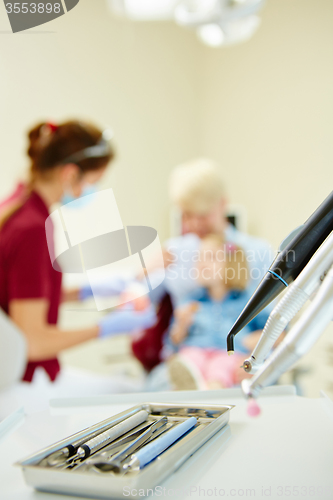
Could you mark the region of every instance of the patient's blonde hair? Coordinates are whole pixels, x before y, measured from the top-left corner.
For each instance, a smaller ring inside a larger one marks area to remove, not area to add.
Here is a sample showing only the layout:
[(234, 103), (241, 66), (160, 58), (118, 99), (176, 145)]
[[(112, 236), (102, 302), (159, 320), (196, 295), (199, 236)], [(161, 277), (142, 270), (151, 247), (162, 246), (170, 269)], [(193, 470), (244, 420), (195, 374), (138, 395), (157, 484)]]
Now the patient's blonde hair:
[(218, 165), (212, 160), (201, 158), (178, 166), (173, 171), (170, 178), (169, 189), (171, 201), (183, 211), (199, 214), (205, 214), (210, 212), (225, 195), (225, 191), (224, 186)]
[(202, 243), (213, 244), (222, 249), (224, 253), (224, 259), (226, 272), (224, 278), (226, 286), (230, 289), (245, 290), (248, 282), (248, 269), (245, 252), (238, 246), (232, 243), (226, 242), (221, 235), (212, 233), (204, 237), (201, 241)]

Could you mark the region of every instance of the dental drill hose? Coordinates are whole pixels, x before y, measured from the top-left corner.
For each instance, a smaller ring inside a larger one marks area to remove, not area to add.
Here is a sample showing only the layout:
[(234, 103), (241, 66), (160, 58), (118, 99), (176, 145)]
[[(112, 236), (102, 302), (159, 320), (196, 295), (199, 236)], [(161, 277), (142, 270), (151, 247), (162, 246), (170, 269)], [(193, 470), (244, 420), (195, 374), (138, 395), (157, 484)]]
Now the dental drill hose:
[(263, 387), (272, 384), (300, 358), (307, 353), (323, 332), (332, 319), (333, 299), (333, 266), (332, 266), (319, 289), (315, 298), (301, 317), (293, 327), (282, 342), (269, 357), (253, 377), (252, 379), (244, 379), (241, 384), (243, 392), (246, 397), (257, 397)]
[(234, 337), (240, 331), (261, 311), (271, 302), (297, 278), (317, 250), (333, 230), (333, 190), (319, 207), (315, 211), (300, 228), (297, 232), (287, 244), (281, 248), (271, 266), (232, 327), (227, 337), (227, 350), (230, 354), (234, 352)]
[(244, 361), (244, 370), (249, 373), (255, 372), (262, 364), (264, 362), (267, 355), (271, 350), (279, 337), (288, 324), (301, 309), (309, 298), (307, 294), (297, 287), (289, 290), (269, 316), (260, 338), (249, 359)]
[(253, 373), (257, 371), (268, 355), (274, 344), (287, 325), (301, 309), (306, 302), (320, 285), (322, 276), (324, 275), (333, 260), (333, 231), (317, 251), (299, 276), (286, 292), (284, 296), (275, 307), (269, 317), (259, 340), (250, 357), (244, 361), (243, 367), (246, 372)]

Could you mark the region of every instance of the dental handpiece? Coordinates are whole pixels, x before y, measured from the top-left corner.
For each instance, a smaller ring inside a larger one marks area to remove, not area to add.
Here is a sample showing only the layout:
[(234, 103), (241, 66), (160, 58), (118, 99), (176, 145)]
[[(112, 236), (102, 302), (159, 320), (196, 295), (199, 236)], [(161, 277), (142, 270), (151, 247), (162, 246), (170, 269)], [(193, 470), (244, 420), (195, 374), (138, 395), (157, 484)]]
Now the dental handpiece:
[[(55, 466), (62, 463), (66, 460), (74, 455), (79, 447), (83, 445), (87, 441), (97, 436), (108, 429), (114, 427), (118, 423), (124, 420), (124, 417), (120, 417), (110, 423), (110, 418), (104, 420), (86, 429), (82, 438), (82, 435), (79, 440), (75, 440), (71, 443), (68, 444), (61, 449), (54, 452), (49, 455), (41, 461), (40, 465)], [(130, 416), (136, 414), (141, 410), (135, 409), (131, 411)]]
[(244, 361), (243, 367), (246, 372), (251, 373), (255, 373), (265, 360), (280, 335), (289, 323), (301, 309), (306, 302), (319, 287), (325, 274), (333, 261), (333, 231), (316, 252), (307, 265), (276, 306), (271, 313), (267, 321), (260, 338), (250, 357)]
[(106, 446), (114, 440), (146, 421), (149, 415), (147, 411), (142, 410), (137, 413), (95, 437), (87, 441), (81, 446), (77, 450), (74, 456), (69, 458), (66, 462), (67, 466), (71, 466), (78, 461), (81, 461), (87, 458)]
[(244, 379), (241, 384), (244, 395), (248, 398), (257, 397), (263, 387), (273, 383), (300, 358), (307, 353), (323, 332), (332, 319), (333, 313), (333, 265), (329, 270), (321, 286), (312, 302), (278, 347), (273, 352), (267, 359), (262, 366), (251, 379)]
[(234, 351), (234, 336), (243, 328), (262, 310), (295, 280), (307, 264), (313, 255), (333, 229), (333, 191), (330, 194), (301, 227), (288, 238), (283, 243), (280, 250), (271, 266), (248, 302), (234, 324), (227, 337), (227, 350), (231, 355)]

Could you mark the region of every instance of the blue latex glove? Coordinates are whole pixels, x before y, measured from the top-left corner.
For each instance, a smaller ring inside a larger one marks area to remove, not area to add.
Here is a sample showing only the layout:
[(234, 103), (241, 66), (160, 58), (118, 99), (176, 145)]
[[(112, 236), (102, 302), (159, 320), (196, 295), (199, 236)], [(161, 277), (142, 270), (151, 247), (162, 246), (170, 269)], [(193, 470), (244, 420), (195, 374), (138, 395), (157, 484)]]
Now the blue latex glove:
[(135, 330), (148, 328), (152, 326), (156, 323), (157, 318), (154, 306), (150, 306), (143, 311), (136, 311), (133, 309), (123, 309), (117, 310), (109, 314), (102, 319), (99, 324), (100, 328), (99, 337), (103, 338), (114, 334), (131, 332)]
[[(124, 291), (128, 285), (131, 279), (118, 276), (114, 276), (114, 277), (94, 283), (94, 292), (96, 295), (104, 297), (118, 295)], [(90, 285), (88, 284), (82, 287), (79, 292), (79, 298), (81, 301), (94, 296)]]

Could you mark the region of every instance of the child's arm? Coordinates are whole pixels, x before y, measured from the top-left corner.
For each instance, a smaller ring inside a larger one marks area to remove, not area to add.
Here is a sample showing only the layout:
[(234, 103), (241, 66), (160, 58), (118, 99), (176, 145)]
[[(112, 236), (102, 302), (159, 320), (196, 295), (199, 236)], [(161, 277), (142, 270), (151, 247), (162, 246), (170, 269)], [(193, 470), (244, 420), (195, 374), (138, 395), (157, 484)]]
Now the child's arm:
[(172, 326), (170, 331), (170, 335), (171, 341), (175, 344), (179, 344), (184, 341), (188, 333), (189, 328), (193, 322), (193, 314), (197, 311), (199, 306), (197, 302), (192, 302), (187, 304), (176, 309), (174, 314), (175, 320)]

